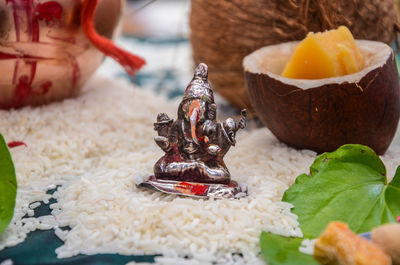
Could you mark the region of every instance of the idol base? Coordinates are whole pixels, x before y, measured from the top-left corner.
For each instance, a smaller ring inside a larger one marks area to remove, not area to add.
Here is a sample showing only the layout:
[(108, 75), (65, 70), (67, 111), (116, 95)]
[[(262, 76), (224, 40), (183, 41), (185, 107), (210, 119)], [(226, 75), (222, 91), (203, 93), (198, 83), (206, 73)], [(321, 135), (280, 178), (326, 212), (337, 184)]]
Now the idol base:
[(149, 179), (137, 185), (138, 188), (141, 188), (153, 190), (164, 193), (185, 196), (201, 198), (223, 198), (236, 199), (247, 196), (247, 190), (243, 191), (236, 181), (232, 181), (228, 184), (224, 184), (202, 183), (192, 182), (178, 181), (158, 179), (154, 176), (151, 176)]

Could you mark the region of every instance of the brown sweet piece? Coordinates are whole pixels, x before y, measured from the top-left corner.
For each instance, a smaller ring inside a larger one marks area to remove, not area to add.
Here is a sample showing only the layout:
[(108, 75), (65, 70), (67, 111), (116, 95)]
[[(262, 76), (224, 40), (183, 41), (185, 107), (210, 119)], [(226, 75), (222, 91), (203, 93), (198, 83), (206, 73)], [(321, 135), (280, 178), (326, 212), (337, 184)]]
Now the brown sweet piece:
[(339, 222), (331, 222), (315, 243), (314, 254), (315, 259), (322, 264), (356, 265), (391, 265), (391, 259), (381, 248), (365, 239), (358, 236), (348, 228), (347, 224)]
[(372, 231), (371, 237), (373, 242), (378, 245), (383, 249), (390, 255), (392, 259), (393, 265), (400, 265), (400, 224), (391, 223), (393, 224), (387, 224), (380, 226)]

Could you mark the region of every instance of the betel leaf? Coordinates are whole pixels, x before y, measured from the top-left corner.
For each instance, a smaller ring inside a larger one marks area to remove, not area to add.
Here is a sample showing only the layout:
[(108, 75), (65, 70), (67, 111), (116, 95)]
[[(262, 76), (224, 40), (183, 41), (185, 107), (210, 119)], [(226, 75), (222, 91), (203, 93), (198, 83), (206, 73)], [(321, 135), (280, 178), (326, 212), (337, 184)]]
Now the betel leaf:
[(396, 222), (396, 216), (400, 215), (400, 170), (398, 169), (391, 183), (387, 184), (385, 166), (372, 149), (361, 145), (345, 145), (331, 153), (324, 153), (317, 158), (310, 169), (310, 175), (304, 174), (297, 177), (296, 182), (284, 193), (283, 200), (294, 205), (292, 212), (298, 216), (299, 223), (305, 237), (312, 238), (317, 238), (330, 221), (341, 221), (347, 223), (352, 230), (357, 233), (366, 232), (383, 223)]
[(17, 190), (17, 184), (15, 170), (11, 156), (10, 152), (4, 139), (0, 133), (0, 235), (6, 229), (10, 222), (13, 216), (16, 198)]
[(302, 253), (299, 251), (299, 247), (303, 239), (301, 238), (293, 238), (285, 237), (269, 233), (262, 232), (260, 239), (260, 245), (262, 254), (267, 261), (269, 265), (294, 265), (292, 264), (301, 265), (316, 265), (320, 264), (313, 258), (313, 256)]

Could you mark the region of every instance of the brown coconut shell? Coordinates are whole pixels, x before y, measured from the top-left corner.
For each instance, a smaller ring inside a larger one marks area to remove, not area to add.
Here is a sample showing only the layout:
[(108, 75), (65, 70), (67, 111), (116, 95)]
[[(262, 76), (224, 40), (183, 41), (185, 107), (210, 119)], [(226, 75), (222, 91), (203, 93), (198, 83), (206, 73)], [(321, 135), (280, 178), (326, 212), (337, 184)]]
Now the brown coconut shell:
[(298, 42), (292, 42), (266, 47), (252, 53), (244, 59), (245, 78), (250, 100), (256, 111), (259, 118), (279, 140), (293, 147), (301, 149), (310, 149), (320, 153), (334, 150), (344, 144), (361, 144), (369, 146), (379, 154), (384, 154), (388, 148), (395, 134), (399, 118), (400, 105), (398, 73), (392, 48), (383, 43), (371, 41), (356, 41), (366, 60), (368, 66), (360, 72), (342, 77), (313, 80), (292, 79), (283, 77), (279, 75)]
[(261, 47), (291, 41), (303, 39), (309, 31), (317, 32), (335, 28), (341, 25), (346, 25), (352, 32), (357, 39), (365, 39), (382, 41), (390, 45), (394, 40), (396, 33), (396, 13), (393, 0), (301, 0), (297, 1), (291, 0), (217, 0), (191, 0), (190, 24), (191, 28), (191, 42), (193, 50), (193, 57), (196, 65), (201, 62), (207, 63), (210, 70), (210, 79), (216, 90), (238, 108), (251, 108), (247, 97), (243, 79), (242, 59), (248, 54)]

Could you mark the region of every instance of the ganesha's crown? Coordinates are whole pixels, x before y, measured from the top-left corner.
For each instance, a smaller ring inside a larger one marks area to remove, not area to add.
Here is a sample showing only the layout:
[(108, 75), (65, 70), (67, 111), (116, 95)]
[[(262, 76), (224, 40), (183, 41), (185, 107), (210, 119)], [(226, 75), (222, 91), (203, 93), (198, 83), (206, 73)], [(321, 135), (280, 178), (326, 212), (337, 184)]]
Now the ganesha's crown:
[(206, 64), (202, 63), (201, 63), (196, 67), (193, 79), (191, 81), (187, 87), (184, 94), (183, 101), (190, 99), (201, 99), (205, 101), (210, 103), (214, 103), (213, 90), (213, 89), (211, 85), (208, 81), (208, 68)]

